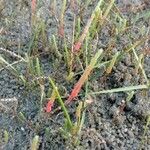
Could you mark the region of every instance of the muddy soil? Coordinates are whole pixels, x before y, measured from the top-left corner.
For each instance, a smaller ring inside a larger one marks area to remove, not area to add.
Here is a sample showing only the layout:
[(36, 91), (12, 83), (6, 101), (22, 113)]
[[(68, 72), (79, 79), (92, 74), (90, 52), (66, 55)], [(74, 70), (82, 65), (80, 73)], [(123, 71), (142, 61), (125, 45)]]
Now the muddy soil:
[[(141, 149), (146, 150), (150, 149), (150, 131), (149, 129), (143, 137), (147, 117), (150, 115), (150, 91), (140, 90), (135, 91), (131, 100), (125, 104), (128, 94), (123, 92), (119, 93), (95, 95), (91, 96), (93, 103), (87, 108), (85, 122), (82, 129), (80, 143), (77, 147), (73, 147), (69, 139), (67, 140), (62, 137), (60, 133), (59, 128), (63, 126), (64, 118), (61, 112), (51, 115), (47, 114), (39, 108), (40, 98), (41, 95), (39, 87), (36, 86), (28, 88), (21, 83), (7, 68), (0, 67), (0, 146), (0, 150), (25, 150), (30, 149), (30, 145), (32, 140), (35, 135), (39, 135), (40, 139), (40, 144), (39, 149), (44, 150), (74, 149), (83, 150), (87, 149), (92, 150), (136, 150)], [(0, 53), (10, 64), (17, 60), (2, 50), (2, 48), (7, 49), (20, 55), (24, 56), (29, 49), (30, 42), (32, 38), (31, 31), (31, 10), (30, 2), (26, 0), (1, 0), (0, 11)], [(91, 81), (93, 91), (99, 91), (103, 89), (109, 89), (133, 85), (145, 84), (145, 80), (142, 73), (135, 73), (135, 59), (132, 54), (128, 54), (120, 61), (109, 75), (104, 74), (105, 68), (97, 69), (94, 71)], [(150, 13), (146, 16), (140, 15), (150, 11), (150, 2), (147, 0), (127, 0), (125, 1), (117, 0), (116, 5), (127, 20), (128, 23), (132, 25), (128, 31), (132, 39), (140, 39), (144, 35), (150, 35)], [(58, 68), (53, 66), (53, 62), (56, 59), (49, 56), (42, 55), (41, 58), (42, 67), (45, 76), (51, 75), (56, 77), (59, 85), (66, 86), (69, 91), (72, 87), (72, 85), (63, 82), (66, 66), (62, 65)], [(57, 34), (56, 21), (50, 13), (50, 1), (39, 1), (39, 9), (37, 14), (45, 21), (47, 25), (46, 29), (47, 37), (50, 38), (53, 34)], [(147, 40), (142, 46), (138, 47), (138, 53), (145, 53), (144, 68), (148, 79), (150, 79), (150, 41)], [(109, 44), (110, 33), (108, 28), (104, 28), (99, 36), (98, 48), (106, 49)], [(68, 39), (71, 38), (73, 22), (73, 15), (70, 9), (66, 10), (65, 27), (65, 32)], [(124, 46), (130, 42), (128, 38), (127, 34), (123, 34), (115, 44), (113, 49), (114, 53), (121, 50)], [(94, 8), (97, 1), (94, 0), (90, 5), (83, 16), (83, 25)], [(21, 62), (14, 65), (22, 74), (26, 75), (26, 65)], [(77, 101), (69, 106), (69, 112), (73, 120)], [(6, 130), (10, 134), (7, 143), (4, 139), (4, 134)], [(47, 90), (49, 86), (48, 81), (45, 81), (45, 90)], [(57, 1), (57, 7), (60, 8), (62, 3), (61, 1)], [(20, 112), (24, 115), (25, 119), (21, 119)], [(41, 50), (43, 47), (39, 44), (37, 49)], [(59, 17), (60, 10), (59, 8), (56, 13)], [(120, 114), (117, 113), (123, 108)]]

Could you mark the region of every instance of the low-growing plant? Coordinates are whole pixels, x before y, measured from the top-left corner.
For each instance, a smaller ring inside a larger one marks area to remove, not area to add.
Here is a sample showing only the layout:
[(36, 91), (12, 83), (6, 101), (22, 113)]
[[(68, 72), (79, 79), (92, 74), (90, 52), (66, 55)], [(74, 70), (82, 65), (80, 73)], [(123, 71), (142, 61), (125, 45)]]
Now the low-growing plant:
[[(83, 1), (79, 0), (77, 1), (71, 0), (70, 3), (66, 0), (62, 0), (62, 6), (58, 17), (57, 10), (58, 8), (56, 0), (51, 1), (50, 12), (56, 23), (57, 29), (57, 33), (53, 34), (48, 37), (47, 32), (48, 23), (39, 16), (37, 14), (39, 1), (33, 0), (31, 2), (31, 31), (30, 40), (27, 46), (29, 51), (22, 56), (1, 47), (0, 51), (8, 54), (17, 60), (11, 63), (0, 54), (0, 66), (1, 64), (0, 72), (5, 69), (7, 69), (14, 75), (22, 81), (23, 85), (31, 88), (31, 85), (37, 85), (40, 92), (38, 110), (40, 117), (44, 114), (52, 114), (58, 110), (62, 110), (64, 115), (64, 123), (61, 128), (60, 131), (66, 140), (70, 139), (74, 146), (80, 144), (81, 130), (84, 124), (86, 111), (88, 104), (85, 100), (88, 96), (122, 92), (127, 94), (125, 104), (131, 101), (136, 91), (141, 90), (145, 91), (150, 89), (150, 82), (143, 67), (144, 57), (144, 53), (139, 54), (136, 50), (136, 48), (142, 45), (145, 41), (150, 39), (148, 32), (146, 33), (145, 28), (141, 29), (142, 36), (141, 39), (132, 39), (130, 35), (126, 32), (130, 27), (127, 20), (123, 16), (115, 4), (115, 0), (99, 0), (87, 21), (84, 21), (83, 16), (89, 5), (94, 1), (90, 0)], [(94, 78), (91, 72), (98, 71), (103, 67), (104, 69), (104, 76), (109, 76), (117, 65), (127, 54), (131, 54), (134, 60), (134, 68), (136, 74), (141, 74), (146, 82), (141, 83), (137, 85), (133, 83), (129, 86), (127, 86), (102, 90), (102, 89), (96, 91), (92, 90), (91, 85)], [(71, 37), (69, 40), (65, 33), (65, 16), (69, 6), (71, 13), (73, 13)], [(113, 46), (116, 44), (119, 37), (124, 35), (125, 33), (130, 43), (115, 52), (113, 50)], [(45, 75), (42, 69), (42, 63), (41, 58), (52, 58), (50, 69), (52, 68), (52, 74)], [(99, 36), (101, 32), (107, 25), (108, 22), (108, 32), (111, 32), (108, 38), (108, 42), (105, 46), (101, 42), (99, 46)], [(69, 104), (75, 100), (82, 100), (83, 101), (78, 101), (78, 106), (75, 108), (74, 121), (71, 117), (68, 107)], [(32, 140), (30, 146), (31, 150), (37, 150), (39, 147), (40, 139), (39, 135), (35, 135)], [(26, 66), (26, 73), (24, 74), (20, 73), (18, 69), (14, 66), (23, 62)], [(150, 16), (149, 12), (139, 15), (131, 22), (131, 25), (135, 24), (139, 19), (144, 17), (146, 18)], [(21, 111), (20, 113), (16, 114), (23, 124), (30, 124)], [(45, 105), (46, 97), (46, 86), (45, 82), (50, 82), (46, 107), (43, 109), (43, 105)], [(59, 84), (62, 84), (63, 79), (63, 86), (67, 94), (61, 94)], [(150, 117), (148, 117), (143, 136), (144, 137), (150, 122)], [(4, 135), (5, 143), (7, 143), (9, 139), (9, 134), (5, 130)], [(57, 77), (57, 73), (62, 76), (61, 81), (56, 82), (61, 77)], [(54, 104), (58, 102), (59, 106), (54, 110)], [(61, 67), (66, 70), (61, 72)], [(123, 111), (125, 105), (123, 105), (122, 110)], [(31, 123), (33, 128), (34, 125)], [(43, 113), (44, 109), (45, 113)]]

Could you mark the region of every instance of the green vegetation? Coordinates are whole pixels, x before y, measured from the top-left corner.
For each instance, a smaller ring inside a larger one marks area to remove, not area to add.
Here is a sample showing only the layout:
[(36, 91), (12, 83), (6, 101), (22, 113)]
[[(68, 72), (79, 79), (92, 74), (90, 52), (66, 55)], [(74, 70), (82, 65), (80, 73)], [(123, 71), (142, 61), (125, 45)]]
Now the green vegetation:
[[(82, 15), (86, 12), (89, 6), (92, 2), (91, 0), (86, 0), (85, 4), (83, 5), (81, 0), (78, 0), (76, 4), (72, 1), (70, 10), (73, 12), (72, 31), (68, 34), (72, 35), (70, 40), (66, 35), (65, 26), (66, 12), (68, 8), (67, 0), (63, 0), (59, 18), (56, 13), (57, 7), (56, 0), (51, 1), (51, 5), (53, 6), (52, 15), (57, 24), (57, 33), (48, 37), (47, 28), (48, 30), (48, 24), (41, 18), (37, 14), (39, 5), (39, 1), (32, 0), (32, 14), (31, 21), (32, 29), (31, 38), (27, 46), (28, 48), (28, 52), (21, 55), (10, 51), (4, 48), (0, 48), (0, 51), (4, 52), (17, 60), (11, 63), (5, 59), (5, 55), (0, 55), (0, 64), (1, 66), (0, 71), (7, 69), (21, 81), (21, 83), (28, 88), (37, 87), (40, 89), (39, 112), (41, 118), (47, 113), (51, 114), (56, 113), (60, 110), (62, 110), (64, 115), (64, 123), (60, 131), (65, 139), (70, 139), (74, 145), (79, 144), (81, 132), (84, 125), (85, 116), (88, 105), (84, 100), (89, 96), (93, 95), (106, 94), (118, 92), (122, 92), (127, 93), (126, 102), (129, 102), (132, 98), (136, 90), (148, 90), (150, 87), (150, 83), (143, 66), (144, 54), (140, 53), (137, 50), (146, 40), (150, 38), (148, 34), (142, 34), (141, 39), (132, 40), (132, 36), (126, 32), (130, 26), (115, 4), (115, 0), (99, 0), (89, 17), (85, 22)], [(94, 72), (100, 72), (102, 67), (104, 70), (104, 76), (109, 76), (117, 66), (128, 54), (132, 55), (134, 62), (136, 73), (140, 73), (144, 78), (145, 82), (137, 85), (133, 83), (129, 86), (127, 86), (109, 89), (99, 89), (98, 91), (94, 91), (91, 85), (94, 79)], [(98, 47), (98, 36), (107, 28), (109, 28), (109, 32), (111, 32), (111, 36), (107, 39), (108, 42), (103, 49)], [(50, 57), (50, 68), (52, 65), (53, 73), (45, 76), (42, 65), (42, 57), (44, 56)], [(127, 37), (129, 41), (129, 44), (116, 51), (112, 51), (121, 36)], [(74, 115), (76, 119), (72, 119), (68, 108), (70, 103), (74, 103), (74, 98), (79, 105), (75, 108), (76, 112)], [(35, 150), (38, 149), (40, 140), (38, 135), (36, 135), (31, 142), (31, 150)], [(149, 11), (144, 14), (139, 14), (131, 23), (131, 25), (141, 18), (145, 18), (149, 17)], [(22, 63), (26, 64), (26, 74), (21, 73), (17, 67), (17, 65)], [(25, 117), (21, 112), (17, 115), (23, 123), (28, 123)], [(7, 144), (9, 137), (8, 132), (4, 130), (4, 139)], [(46, 112), (44, 111), (44, 105), (48, 102), (46, 98), (53, 101), (46, 106)], [(69, 85), (64, 88), (67, 94), (63, 94), (61, 82), (65, 83), (62, 86)], [(48, 93), (45, 89), (45, 83), (50, 82)], [(150, 119), (148, 119), (145, 129), (144, 134), (145, 135), (147, 131), (147, 126), (149, 125)], [(80, 12), (78, 16), (76, 13), (76, 7), (80, 8)], [(60, 79), (58, 71), (62, 74)], [(58, 107), (53, 108), (54, 103)], [(69, 96), (70, 87), (72, 92)], [(40, 50), (39, 43), (42, 45)], [(64, 69), (61, 69), (62, 65)]]

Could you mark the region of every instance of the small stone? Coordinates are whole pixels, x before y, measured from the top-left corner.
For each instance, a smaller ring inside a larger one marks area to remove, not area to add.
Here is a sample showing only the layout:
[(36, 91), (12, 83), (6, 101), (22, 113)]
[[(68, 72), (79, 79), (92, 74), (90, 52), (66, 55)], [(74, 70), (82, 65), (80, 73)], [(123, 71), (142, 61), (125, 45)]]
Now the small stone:
[(125, 134), (128, 130), (126, 127), (124, 130)]
[(24, 133), (25, 129), (22, 127), (21, 128), (21, 129)]

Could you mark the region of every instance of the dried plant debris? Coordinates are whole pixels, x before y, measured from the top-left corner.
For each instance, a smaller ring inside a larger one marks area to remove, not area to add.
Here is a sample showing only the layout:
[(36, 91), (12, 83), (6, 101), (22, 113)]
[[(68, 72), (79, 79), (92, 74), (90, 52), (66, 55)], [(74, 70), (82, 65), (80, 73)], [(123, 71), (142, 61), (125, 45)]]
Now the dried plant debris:
[(0, 110), (1, 114), (2, 112), (7, 113), (5, 112), (10, 113), (15, 113), (17, 109), (18, 105), (18, 99), (15, 97), (11, 98), (8, 98), (0, 99)]

